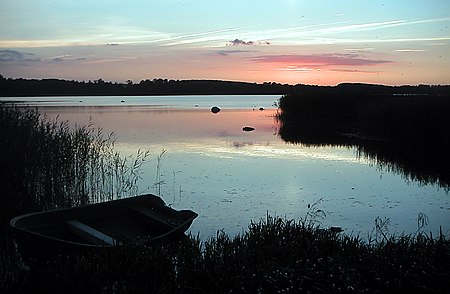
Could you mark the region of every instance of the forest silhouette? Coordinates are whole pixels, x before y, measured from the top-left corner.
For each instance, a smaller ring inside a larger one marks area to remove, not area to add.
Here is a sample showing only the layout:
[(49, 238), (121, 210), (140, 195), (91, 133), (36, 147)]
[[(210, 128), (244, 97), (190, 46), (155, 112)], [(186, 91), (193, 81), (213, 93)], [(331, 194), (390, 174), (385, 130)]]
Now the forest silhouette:
[(312, 91), (331, 92), (338, 90), (342, 92), (389, 94), (422, 94), (445, 93), (450, 94), (450, 85), (443, 86), (439, 85), (433, 86), (426, 85), (410, 86), (391, 86), (355, 83), (346, 83), (335, 86), (320, 86), (301, 84), (292, 85), (272, 82), (256, 83), (216, 80), (171, 80), (159, 78), (142, 80), (138, 83), (133, 83), (130, 79), (124, 83), (110, 82), (100, 79), (92, 81), (80, 81), (57, 79), (40, 79), (6, 78), (0, 75), (0, 96), (6, 97), (23, 96), (120, 96), (147, 95), (242, 95), (280, 95)]

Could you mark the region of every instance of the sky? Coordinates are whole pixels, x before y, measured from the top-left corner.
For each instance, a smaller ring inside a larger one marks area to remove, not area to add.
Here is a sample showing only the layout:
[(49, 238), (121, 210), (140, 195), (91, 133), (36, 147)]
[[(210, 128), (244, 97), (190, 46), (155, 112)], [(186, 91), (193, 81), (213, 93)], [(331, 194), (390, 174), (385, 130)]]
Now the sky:
[(102, 79), (106, 81), (120, 82), (159, 78), (179, 80), (190, 79), (213, 79), (254, 82), (272, 82), (296, 84), (334, 85), (345, 82), (359, 82), (391, 85), (450, 84), (450, 0), (367, 0), (363, 1), (345, 0), (256, 0), (210, 0), (131, 0), (0, 0), (0, 74), (8, 78), (55, 78), (84, 81)]

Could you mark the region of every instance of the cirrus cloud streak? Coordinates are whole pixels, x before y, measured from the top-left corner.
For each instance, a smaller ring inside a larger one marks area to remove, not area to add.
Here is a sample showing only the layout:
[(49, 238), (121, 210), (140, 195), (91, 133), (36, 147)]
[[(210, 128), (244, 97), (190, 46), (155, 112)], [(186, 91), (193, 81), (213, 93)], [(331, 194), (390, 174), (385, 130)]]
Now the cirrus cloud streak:
[(310, 54), (312, 55), (304, 54), (283, 54), (279, 55), (265, 55), (253, 57), (251, 60), (258, 63), (275, 63), (288, 64), (305, 65), (340, 66), (363, 66), (376, 65), (390, 63), (392, 62), (390, 61), (378, 59), (370, 59), (362, 58), (355, 54)]

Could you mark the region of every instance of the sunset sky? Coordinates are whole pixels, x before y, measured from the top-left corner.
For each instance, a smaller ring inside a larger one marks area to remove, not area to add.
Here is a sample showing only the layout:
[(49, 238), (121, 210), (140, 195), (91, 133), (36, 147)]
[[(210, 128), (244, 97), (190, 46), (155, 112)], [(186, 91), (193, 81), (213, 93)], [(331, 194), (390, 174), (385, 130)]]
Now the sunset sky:
[(73, 80), (102, 80), (120, 82), (159, 78), (176, 79), (219, 79), (235, 81), (295, 83), (334, 85), (343, 82), (362, 82), (394, 85), (407, 84), (450, 84), (450, 0), (369, 0), (365, 1), (343, 0), (277, 0), (228, 0), (224, 1), (182, 0), (144, 0), (140, 1), (92, 0), (0, 0), (0, 74), (8, 78), (59, 78)]

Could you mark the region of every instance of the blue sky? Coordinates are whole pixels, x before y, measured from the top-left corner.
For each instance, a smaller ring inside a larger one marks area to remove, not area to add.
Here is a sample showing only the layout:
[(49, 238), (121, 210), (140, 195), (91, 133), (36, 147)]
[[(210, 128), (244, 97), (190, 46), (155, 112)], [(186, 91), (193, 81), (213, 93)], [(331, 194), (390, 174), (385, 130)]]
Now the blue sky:
[(285, 83), (332, 84), (343, 82), (361, 82), (391, 84), (450, 84), (450, 0), (406, 1), (323, 1), (269, 0), (251, 1), (212, 1), (188, 0), (149, 1), (23, 0), (1, 0), (0, 5), (0, 74), (6, 77), (47, 78), (51, 77), (81, 80), (101, 79), (122, 82), (129, 79), (136, 81), (161, 77), (172, 79), (219, 79), (257, 82), (272, 81)]

